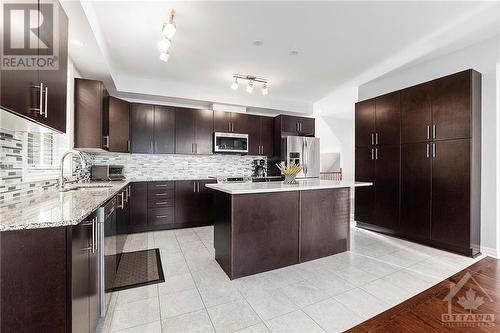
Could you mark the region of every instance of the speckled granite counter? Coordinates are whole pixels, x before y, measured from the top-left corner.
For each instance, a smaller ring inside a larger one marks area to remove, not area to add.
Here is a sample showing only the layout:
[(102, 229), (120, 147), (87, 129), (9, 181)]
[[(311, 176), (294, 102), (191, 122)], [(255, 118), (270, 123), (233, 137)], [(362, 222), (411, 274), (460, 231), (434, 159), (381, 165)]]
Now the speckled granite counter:
[(12, 204), (7, 204), (0, 208), (0, 232), (15, 230), (44, 228), (65, 226), (78, 224), (104, 203), (115, 195), (130, 182), (126, 181), (114, 181), (112, 182), (98, 182), (74, 184), (67, 186), (67, 188), (82, 186), (90, 186), (109, 185), (112, 187), (100, 188), (87, 188), (79, 190), (60, 192), (56, 190), (51, 190), (39, 195), (28, 196), (16, 201), (12, 201)]

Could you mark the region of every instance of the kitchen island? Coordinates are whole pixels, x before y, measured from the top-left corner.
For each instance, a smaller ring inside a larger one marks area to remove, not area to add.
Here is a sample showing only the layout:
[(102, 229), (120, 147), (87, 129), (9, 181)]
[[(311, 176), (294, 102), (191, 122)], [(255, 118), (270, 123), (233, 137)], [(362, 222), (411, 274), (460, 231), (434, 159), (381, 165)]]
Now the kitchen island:
[(359, 186), (371, 186), (371, 183), (335, 181), (314, 179), (310, 180), (299, 180), (298, 184), (292, 185), (281, 182), (257, 183), (223, 183), (205, 185), (215, 191), (214, 198), (214, 237), (215, 259), (231, 279), (242, 277), (331, 255), (349, 250), (349, 227), (351, 202), (350, 198), (351, 188)]

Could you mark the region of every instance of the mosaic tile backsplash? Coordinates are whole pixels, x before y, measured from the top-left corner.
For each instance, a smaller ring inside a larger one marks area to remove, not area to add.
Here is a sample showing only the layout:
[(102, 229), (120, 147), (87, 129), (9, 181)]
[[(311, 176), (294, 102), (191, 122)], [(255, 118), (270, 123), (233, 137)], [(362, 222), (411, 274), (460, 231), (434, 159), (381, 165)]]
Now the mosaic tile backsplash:
[(100, 153), (95, 153), (93, 156), (93, 163), (97, 165), (101, 164), (120, 165), (124, 165), (124, 171), (125, 175), (128, 180), (169, 179), (201, 179), (209, 177), (226, 176), (251, 176), (253, 172), (253, 161), (262, 157), (252, 156), (226, 155), (201, 155), (197, 156), (189, 155), (164, 155), (142, 154)]

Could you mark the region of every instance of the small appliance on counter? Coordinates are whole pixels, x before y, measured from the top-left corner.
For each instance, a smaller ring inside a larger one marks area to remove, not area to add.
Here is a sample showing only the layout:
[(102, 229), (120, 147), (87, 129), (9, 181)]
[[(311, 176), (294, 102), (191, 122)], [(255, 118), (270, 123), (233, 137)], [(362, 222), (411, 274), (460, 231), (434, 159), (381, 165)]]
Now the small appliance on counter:
[(117, 181), (125, 179), (124, 172), (124, 167), (121, 165), (93, 165), (91, 168), (91, 180), (112, 181)]
[(219, 183), (248, 183), (252, 182), (252, 177), (247, 176), (244, 176), (240, 177), (208, 177), (211, 178), (216, 178), (218, 184)]
[(254, 170), (253, 177), (267, 177), (267, 169), (266, 164), (264, 159), (257, 159), (253, 161), (253, 166)]

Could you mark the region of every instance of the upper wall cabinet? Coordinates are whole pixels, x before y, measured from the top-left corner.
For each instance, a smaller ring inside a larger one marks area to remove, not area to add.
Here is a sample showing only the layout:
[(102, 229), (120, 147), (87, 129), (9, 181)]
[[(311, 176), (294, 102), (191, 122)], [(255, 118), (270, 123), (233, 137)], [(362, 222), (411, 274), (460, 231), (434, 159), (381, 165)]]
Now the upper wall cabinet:
[(248, 154), (252, 155), (273, 156), (273, 135), (274, 121), (272, 117), (261, 116), (255, 115), (247, 115), (247, 134), (249, 135)]
[(247, 134), (249, 129), (248, 128), (249, 115), (245, 114), (232, 112), (215, 111), (213, 112), (214, 120), (214, 132), (238, 133)]
[(182, 154), (213, 154), (213, 149), (214, 116), (212, 110), (201, 110), (185, 108), (175, 108), (175, 115), (176, 119), (175, 124), (175, 153)]
[(101, 81), (82, 79), (75, 79), (74, 101), (75, 105), (74, 136), (74, 145), (76, 149), (91, 151), (109, 150), (109, 110), (108, 106), (109, 100), (109, 96)]
[(125, 153), (130, 152), (129, 127), (130, 129), (130, 106), (129, 102), (113, 97), (109, 97), (109, 151), (114, 152), (121, 152)]
[(286, 133), (287, 135), (310, 136), (314, 136), (315, 132), (315, 119), (313, 118), (283, 115), (280, 115), (275, 118), (275, 127), (282, 133)]
[(473, 102), (480, 103), (480, 99), (474, 98), (475, 91), (472, 87), (480, 86), (480, 74), (473, 70), (467, 70), (401, 90), (402, 132), (402, 143), (426, 142), (424, 141), (468, 138), (472, 137), (471, 128), (471, 111)]
[(146, 104), (132, 104), (130, 120), (131, 126), (131, 153), (155, 153), (159, 154), (166, 153), (174, 153), (175, 147), (175, 109), (168, 107)]
[[(43, 4), (53, 4), (55, 12), (58, 18), (58, 26), (54, 27), (56, 33), (52, 33), (52, 29), (48, 29), (49, 25), (41, 25), (38, 31), (41, 40), (49, 46), (49, 50), (58, 50), (58, 54), (53, 54), (57, 59), (57, 69), (28, 70), (20, 69), (2, 69), (1, 75), (0, 103), (1, 107), (61, 132), (66, 132), (66, 113), (67, 107), (66, 103), (67, 87), (67, 66), (68, 20), (64, 11), (57, 1), (50, 2), (44, 1)], [(16, 54), (42, 56), (46, 59), (53, 59), (52, 54), (48, 53), (47, 48), (36, 47), (28, 49), (20, 49)], [(38, 5), (35, 1), (33, 10), (41, 9), (43, 15), (45, 11), (51, 11), (53, 7), (43, 6), (41, 0)], [(18, 40), (13, 40), (10, 45), (24, 45), (24, 41)], [(10, 35), (14, 38), (24, 38), (24, 33)], [(45, 17), (54, 17), (53, 13), (49, 12)], [(58, 48), (54, 47), (53, 41), (58, 41)], [(58, 35), (58, 39), (49, 37)]]
[(400, 96), (399, 91), (360, 102), (355, 104), (355, 143), (356, 147), (365, 147), (375, 145), (400, 144), (400, 125), (401, 121), (400, 104)]

